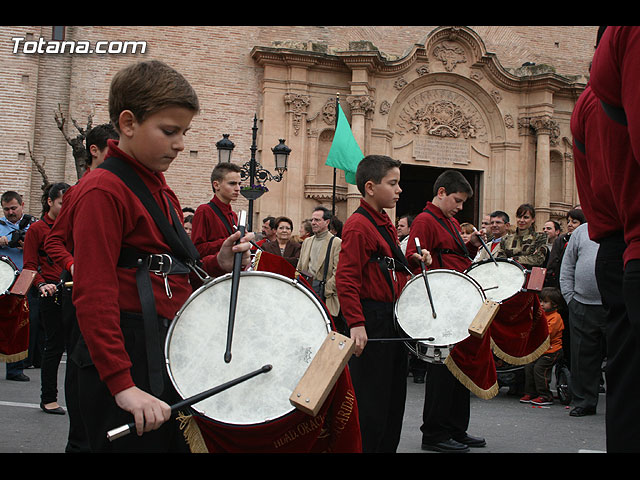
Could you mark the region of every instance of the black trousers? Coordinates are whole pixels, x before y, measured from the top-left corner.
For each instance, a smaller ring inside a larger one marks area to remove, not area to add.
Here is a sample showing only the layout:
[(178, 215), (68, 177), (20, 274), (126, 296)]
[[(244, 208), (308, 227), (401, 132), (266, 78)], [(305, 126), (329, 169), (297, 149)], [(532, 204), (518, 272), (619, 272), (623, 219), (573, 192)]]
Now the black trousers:
[(425, 381), (425, 397), (423, 409), (423, 423), (421, 427), (422, 437), (422, 444), (435, 444), (452, 438), (454, 439), (464, 437), (467, 432), (470, 416), (470, 391), (456, 379), (444, 364), (428, 363)]
[(79, 403), (78, 388), (78, 367), (76, 363), (71, 360), (74, 348), (78, 341), (80, 334), (76, 316), (75, 308), (72, 302), (71, 290), (64, 288), (60, 295), (67, 353), (67, 360), (65, 374), (65, 384), (64, 384), (67, 412), (69, 419), (69, 429), (67, 443), (65, 450), (66, 453), (84, 453), (89, 452), (89, 448), (84, 423), (81, 416)]
[(607, 452), (611, 453), (640, 451), (640, 404), (637, 400), (640, 394), (640, 305), (640, 271), (637, 261), (630, 262), (625, 272), (623, 264), (622, 255), (626, 247), (622, 235), (601, 240), (596, 260), (596, 278), (607, 316), (607, 358), (606, 377), (607, 381), (606, 414), (606, 438)]
[[(402, 342), (368, 342), (360, 357), (353, 356), (348, 363), (357, 400), (364, 453), (395, 453), (400, 440), (404, 414), (407, 388), (408, 361), (407, 350)], [(362, 300), (362, 306), (366, 324), (367, 337), (372, 338), (387, 338), (398, 336), (394, 324), (393, 304), (366, 300)]]
[[(90, 360), (86, 346), (81, 338), (74, 351), (73, 358), (79, 364), (78, 377), (79, 405), (86, 428), (90, 448), (92, 452), (153, 453), (189, 453), (188, 446), (180, 429), (177, 420), (173, 417), (156, 430), (138, 436), (135, 432), (110, 442), (106, 435), (108, 431), (133, 421), (133, 416), (120, 408), (106, 386), (99, 377), (97, 370)], [(121, 326), (125, 342), (125, 347), (132, 362), (131, 372), (133, 380), (137, 387), (150, 393), (148, 368), (146, 356), (145, 339), (142, 316), (122, 313)], [(158, 397), (171, 406), (181, 399), (173, 387), (164, 368), (164, 393)], [(164, 343), (168, 327), (168, 320), (161, 319), (158, 323), (161, 339)]]
[(45, 334), (44, 350), (41, 367), (41, 403), (46, 404), (56, 402), (58, 398), (58, 392), (57, 383), (59, 366), (65, 349), (65, 338), (63, 326), (62, 309), (58, 297), (47, 296), (39, 298), (39, 309), (41, 325), (43, 326)]

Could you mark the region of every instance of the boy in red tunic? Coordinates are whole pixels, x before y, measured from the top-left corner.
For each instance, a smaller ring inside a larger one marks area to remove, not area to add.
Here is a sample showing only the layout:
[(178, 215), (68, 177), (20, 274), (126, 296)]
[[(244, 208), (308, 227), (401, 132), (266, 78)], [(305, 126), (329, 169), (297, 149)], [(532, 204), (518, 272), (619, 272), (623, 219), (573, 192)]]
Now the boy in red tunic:
[[(454, 217), (462, 208), (465, 201), (473, 195), (473, 190), (465, 178), (457, 171), (447, 170), (437, 178), (433, 188), (434, 194), (433, 200), (427, 203), (423, 212), (417, 215), (412, 225), (406, 253), (410, 266), (418, 272), (419, 264), (416, 260), (416, 251), (415, 238), (419, 239), (421, 246), (428, 249), (434, 258), (430, 268), (441, 268), (464, 272), (471, 264), (480, 244), (475, 231), (466, 245), (461, 239), (459, 222)], [(427, 375), (425, 383), (425, 402), (423, 411), (422, 440), (422, 449), (443, 452), (467, 452), (469, 447), (481, 447), (485, 445), (484, 439), (469, 436), (466, 431), (469, 423), (470, 409), (469, 390), (457, 380), (444, 364), (428, 363), (427, 368)]]
[[(129, 186), (104, 166), (109, 162), (129, 169), (141, 180), (165, 219), (178, 234), (182, 224), (180, 203), (166, 183), (164, 173), (184, 147), (184, 138), (199, 107), (197, 95), (183, 76), (161, 62), (151, 61), (134, 64), (118, 72), (112, 81), (109, 98), (110, 116), (120, 135), (120, 142), (110, 141), (108, 159), (78, 184), (73, 193), (74, 201), (69, 219), (74, 253), (74, 273), (73, 298), (82, 338), (73, 354), (81, 365), (78, 377), (81, 407), (92, 451), (160, 452), (165, 451), (189, 451), (175, 421), (169, 421), (171, 413), (170, 404), (179, 399), (163, 368), (162, 347), (169, 322), (191, 294), (188, 270), (166, 275), (147, 272), (121, 260), (124, 252), (137, 252), (143, 266), (173, 252), (152, 216)], [(244, 252), (248, 261), (248, 236), (239, 245), (240, 231), (224, 242), (218, 255), (202, 258), (203, 268), (213, 276), (232, 270), (234, 252)], [(131, 421), (133, 415), (138, 435), (130, 435), (110, 443), (106, 440), (106, 431)], [(138, 291), (137, 278), (150, 284), (152, 306), (156, 313), (151, 324), (144, 327), (149, 296)], [(165, 272), (158, 264), (152, 269)]]
[(192, 221), (192, 232), (191, 237), (201, 257), (217, 253), (223, 241), (234, 232), (237, 224), (237, 215), (231, 208), (231, 202), (237, 200), (240, 190), (241, 170), (238, 165), (227, 162), (216, 165), (211, 174), (211, 182), (214, 193), (213, 197), (209, 203), (201, 205), (197, 208)]
[[(406, 395), (406, 379), (408, 371), (408, 355), (402, 342), (368, 343), (368, 339), (396, 337), (393, 306), (406, 282), (406, 270), (403, 265), (404, 259), (398, 245), (396, 229), (384, 209), (394, 207), (400, 194), (400, 162), (385, 156), (369, 155), (361, 160), (356, 173), (356, 182), (362, 196), (360, 208), (345, 221), (342, 236), (342, 245), (336, 275), (336, 289), (345, 319), (356, 345), (355, 357), (350, 360), (349, 365), (357, 400), (364, 453), (377, 452), (395, 452), (400, 439)], [(424, 260), (430, 263), (428, 252), (423, 253)]]

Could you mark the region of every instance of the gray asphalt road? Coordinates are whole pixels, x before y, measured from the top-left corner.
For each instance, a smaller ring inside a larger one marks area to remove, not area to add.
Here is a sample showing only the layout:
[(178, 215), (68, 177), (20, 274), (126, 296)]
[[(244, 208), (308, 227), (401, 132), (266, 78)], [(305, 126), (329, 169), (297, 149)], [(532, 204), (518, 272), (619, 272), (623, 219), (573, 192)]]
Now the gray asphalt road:
[[(471, 418), (469, 434), (486, 437), (487, 447), (471, 450), (471, 454), (496, 453), (562, 453), (605, 452), (605, 395), (601, 394), (596, 416), (576, 418), (569, 416), (569, 407), (557, 403), (547, 408), (534, 408), (530, 405), (519, 403), (518, 398), (507, 394), (506, 388), (502, 388), (498, 396), (490, 400), (483, 400), (471, 396)], [(3, 371), (0, 380), (0, 423), (2, 430), (0, 437), (0, 453), (64, 453), (68, 428), (68, 416), (47, 415), (39, 409), (40, 382), (40, 369), (29, 369), (24, 372), (32, 378), (30, 382), (5, 381)], [(398, 453), (424, 453), (420, 447), (421, 434), (419, 430), (424, 396), (424, 385), (413, 383), (411, 376), (408, 381), (408, 392), (403, 433)], [(59, 371), (60, 402), (64, 406), (63, 379), (63, 366)]]

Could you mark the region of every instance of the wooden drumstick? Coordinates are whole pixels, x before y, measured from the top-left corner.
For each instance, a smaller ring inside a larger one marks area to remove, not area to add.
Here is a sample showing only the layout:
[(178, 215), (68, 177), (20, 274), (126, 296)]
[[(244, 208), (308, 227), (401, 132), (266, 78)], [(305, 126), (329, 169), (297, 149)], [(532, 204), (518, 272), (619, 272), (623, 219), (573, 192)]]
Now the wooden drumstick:
[[(430, 304), (432, 311), (433, 318), (437, 318), (437, 315), (434, 307), (432, 295), (427, 277), (426, 266), (423, 260), (421, 258), (420, 262), (423, 276), (428, 296)], [(415, 242), (418, 255), (422, 256), (422, 251), (418, 237), (415, 237)]]
[[(487, 245), (486, 244), (480, 235), (478, 234), (477, 236), (481, 243), (483, 247), (489, 255), (491, 259), (497, 267), (498, 265), (498, 264)], [(478, 231), (475, 227), (473, 228), (474, 232), (478, 232)]]
[[(193, 405), (229, 388), (243, 382), (260, 374), (268, 372), (272, 369), (272, 365), (267, 364), (259, 369), (215, 387), (187, 398), (171, 406), (171, 412), (173, 413), (182, 408)], [(107, 435), (108, 440), (111, 441), (127, 435), (135, 430), (135, 423), (132, 422), (109, 431)]]
[[(242, 265), (243, 252), (239, 252), (234, 254), (234, 260), (232, 276), (231, 296), (230, 301), (226, 349), (224, 356), (224, 361), (228, 364), (231, 360), (231, 346), (234, 327), (240, 276)], [(238, 229), (241, 233), (241, 237), (245, 235), (246, 215), (246, 211), (242, 210), (240, 214), (240, 218), (238, 224)]]

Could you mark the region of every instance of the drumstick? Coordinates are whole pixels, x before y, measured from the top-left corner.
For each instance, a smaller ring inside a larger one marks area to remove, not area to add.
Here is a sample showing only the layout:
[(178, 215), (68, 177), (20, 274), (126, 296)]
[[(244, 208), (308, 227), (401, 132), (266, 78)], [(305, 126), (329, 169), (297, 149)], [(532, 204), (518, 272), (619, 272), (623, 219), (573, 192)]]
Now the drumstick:
[[(498, 265), (498, 264), (488, 247), (480, 235), (478, 234), (477, 236), (481, 243), (483, 247), (489, 255), (491, 259), (495, 264), (497, 267)], [(478, 232), (476, 228), (475, 227), (473, 228), (474, 232)]]
[[(272, 365), (267, 364), (259, 369), (215, 387), (187, 398), (171, 406), (171, 412), (173, 413), (182, 408), (192, 405), (208, 398), (229, 388), (245, 381), (260, 374), (268, 372), (272, 369)], [(114, 429), (107, 432), (107, 437), (110, 442), (116, 439), (127, 435), (135, 429), (135, 422), (130, 423)]]
[[(234, 253), (234, 260), (232, 278), (231, 294), (229, 312), (229, 316), (227, 337), (226, 350), (224, 356), (224, 361), (228, 364), (231, 360), (231, 347), (234, 325), (237, 302), (239, 282), (242, 264), (242, 252)], [(240, 219), (238, 223), (238, 229), (243, 237), (245, 232), (246, 211), (242, 210), (240, 215)]]
[(368, 338), (366, 343), (370, 342), (374, 342), (378, 341), (378, 342), (401, 341), (407, 342), (416, 341), (434, 341), (435, 339), (434, 337), (418, 338), (414, 338), (408, 337), (404, 338), (400, 337), (391, 337), (387, 338)]
[[(423, 260), (421, 258), (420, 262), (423, 276), (428, 296), (430, 304), (432, 311), (433, 318), (437, 317), (433, 302), (433, 300), (430, 288), (427, 277), (426, 266)], [(422, 251), (418, 237), (415, 237), (415, 242), (417, 251), (420, 256), (422, 255)]]

